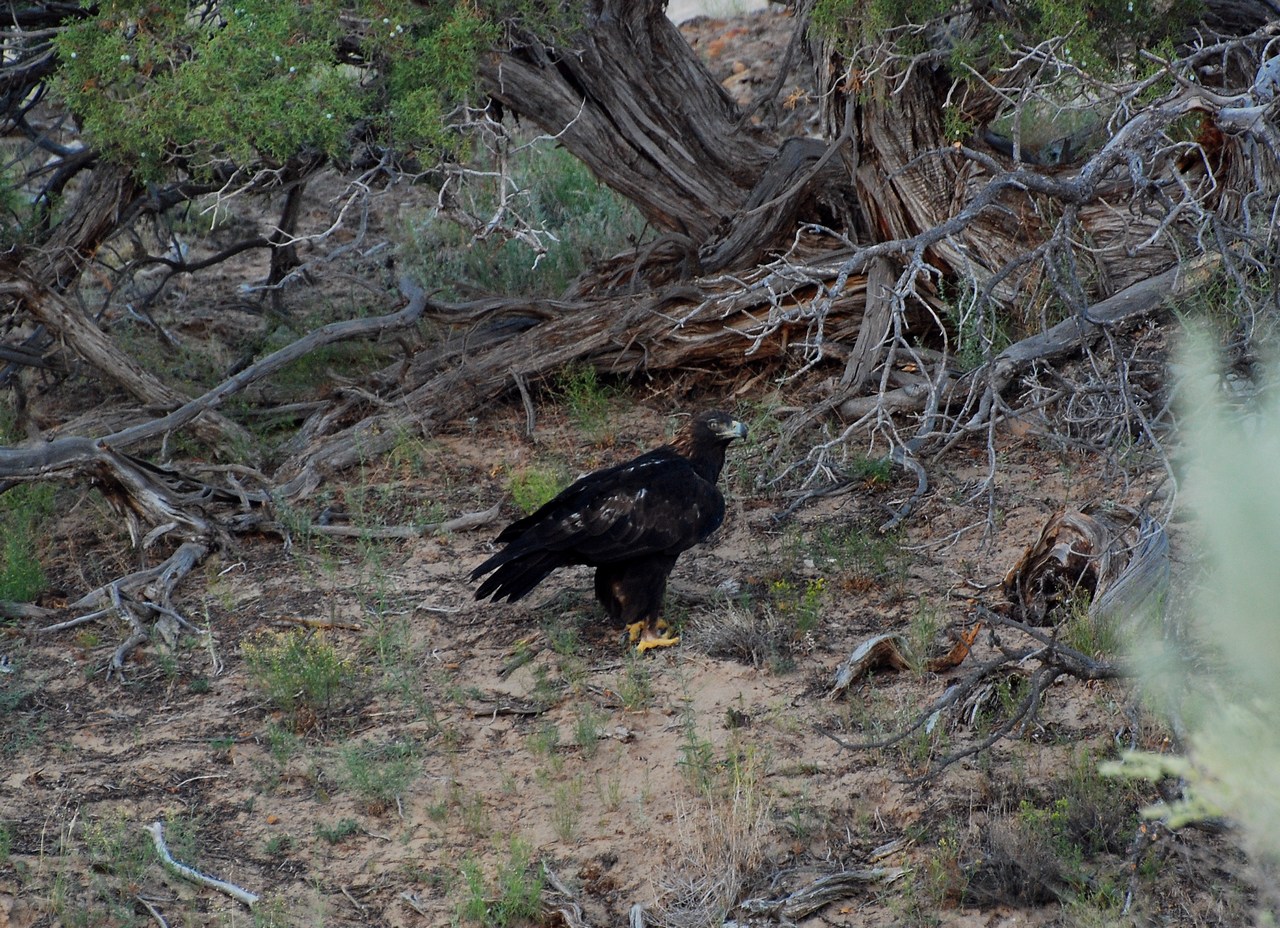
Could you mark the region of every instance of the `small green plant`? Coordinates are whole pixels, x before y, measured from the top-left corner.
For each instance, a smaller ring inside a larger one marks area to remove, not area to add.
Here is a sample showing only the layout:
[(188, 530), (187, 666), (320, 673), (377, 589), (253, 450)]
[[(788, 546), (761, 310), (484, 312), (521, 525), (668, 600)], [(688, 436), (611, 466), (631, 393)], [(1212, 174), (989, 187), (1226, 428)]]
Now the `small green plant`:
[(545, 719), (528, 737), (529, 746), (533, 754), (550, 757), (554, 755), (560, 744), (560, 736), (559, 729), (553, 721)]
[(507, 488), (518, 508), (525, 514), (530, 514), (547, 502), (567, 486), (569, 481), (562, 470), (537, 467), (520, 468), (508, 479)]
[(280, 857), (285, 855), (293, 846), (294, 842), (292, 836), (285, 834), (271, 836), (265, 843), (264, 850), (267, 856), (274, 857)]
[(767, 586), (766, 599), (756, 602), (746, 595), (727, 606), (698, 616), (693, 623), (693, 634), (709, 655), (743, 661), (753, 666), (767, 666), (776, 673), (788, 673), (795, 669), (795, 652), (808, 647), (807, 640), (819, 625), (827, 587), (826, 578), (815, 578), (798, 583), (787, 579), (776, 579)]
[(801, 556), (823, 569), (834, 568), (842, 572), (841, 583), (856, 591), (900, 583), (905, 577), (906, 565), (894, 536), (883, 534), (868, 526), (841, 524), (829, 524), (818, 527), (809, 538), (792, 541)]
[(4, 534), (3, 552), (4, 561), (0, 571), (0, 600), (23, 602), (30, 602), (45, 589), (46, 579), (36, 552), (36, 540), (42, 535), (41, 526), (54, 511), (54, 489), (50, 485), (22, 484), (13, 487), (0, 497), (0, 529)]
[(630, 648), (624, 661), (624, 672), (615, 685), (618, 695), (622, 702), (623, 708), (629, 711), (637, 711), (648, 708), (653, 702), (654, 692), (648, 663)]
[(599, 748), (603, 725), (606, 719), (605, 715), (594, 706), (585, 702), (578, 705), (575, 720), (574, 741), (584, 757), (594, 757)]
[(359, 743), (342, 748), (339, 753), (341, 761), (340, 780), (344, 788), (354, 792), (368, 810), (376, 814), (396, 804), (401, 796), (421, 772), (418, 747), (412, 741), (394, 741), (385, 744)]
[(423, 688), (419, 668), (423, 648), (413, 641), (411, 623), (407, 617), (393, 617), (379, 614), (371, 624), (366, 646), (370, 650), (381, 677), (381, 688), (435, 727), (436, 713)]
[(1117, 623), (1111, 617), (1094, 614), (1091, 610), (1092, 596), (1085, 591), (1079, 590), (1059, 607), (1061, 612), (1065, 612), (1061, 637), (1066, 644), (1087, 655), (1098, 657), (1116, 655), (1125, 648)]
[(945, 622), (945, 616), (938, 607), (922, 600), (917, 605), (908, 628), (907, 640), (909, 645), (909, 652), (914, 658), (915, 665), (912, 669), (918, 674), (923, 674), (934, 650), (937, 637)]
[(460, 869), (464, 884), (466, 896), (457, 906), (457, 916), (460, 921), (481, 925), (489, 925), (489, 904), (487, 883), (484, 871), (479, 862), (468, 856), (461, 861)]
[(563, 688), (560, 682), (553, 678), (546, 665), (540, 663), (534, 665), (532, 669), (533, 686), (529, 694), (531, 701), (543, 709), (548, 709), (558, 703), (562, 697)]
[(960, 858), (960, 843), (953, 837), (942, 837), (936, 842), (933, 851), (907, 873), (892, 903), (892, 908), (900, 911), (906, 924), (916, 926), (931, 926), (941, 923), (940, 912), (954, 905), (963, 895), (965, 880)]
[(621, 806), (623, 798), (622, 779), (616, 775), (604, 780), (597, 776), (595, 785), (602, 804), (606, 811), (613, 812), (618, 810)]
[(285, 727), (270, 721), (266, 727), (265, 734), (269, 753), (282, 768), (299, 749), (301, 745), (301, 740), (291, 727)]
[[(908, 769), (915, 771), (927, 770), (931, 759), (937, 754), (944, 752), (947, 741), (947, 736), (943, 726), (938, 726), (930, 730), (926, 727), (920, 727), (889, 749)], [(904, 718), (900, 724), (901, 728), (910, 722)], [(908, 718), (915, 718), (908, 712)]]
[(716, 762), (714, 748), (711, 742), (698, 733), (692, 712), (686, 712), (682, 723), (683, 739), (679, 746), (679, 757), (677, 763), (689, 784), (701, 793), (710, 790), (716, 781)]
[(583, 364), (572, 364), (562, 369), (555, 379), (556, 391), (568, 408), (570, 416), (579, 430), (593, 440), (601, 436), (608, 428), (611, 391), (601, 383), (596, 368)]
[(565, 843), (573, 841), (577, 834), (581, 811), (582, 782), (580, 777), (576, 777), (570, 782), (557, 784), (553, 795), (552, 824), (558, 838)]
[(356, 674), (352, 660), (339, 654), (336, 647), (322, 634), (299, 630), (263, 632), (241, 646), (251, 683), (275, 706), (289, 716), (298, 731), (310, 728), (337, 703), (343, 703)]
[(86, 852), (94, 868), (103, 873), (109, 874), (127, 882), (138, 882), (154, 858), (151, 842), (145, 833), (121, 810), (105, 818), (88, 821), (82, 832)]
[(330, 844), (336, 844), (349, 837), (361, 832), (361, 827), (355, 819), (345, 818), (331, 825), (316, 824), (315, 829), (316, 835)]
[(521, 838), (512, 837), (505, 860), (500, 864), (492, 881), (488, 880), (481, 864), (473, 857), (464, 858), (460, 866), (463, 879), (464, 898), (457, 904), (455, 911), (459, 921), (489, 928), (508, 928), (534, 920), (540, 913), (544, 879), (541, 868), (532, 860), (532, 846)]
[(776, 580), (771, 586), (771, 597), (775, 607), (778, 611), (792, 618), (793, 634), (796, 639), (802, 638), (815, 630), (819, 622), (821, 606), (826, 589), (826, 580), (820, 577), (815, 579), (806, 579), (801, 587), (786, 580)]

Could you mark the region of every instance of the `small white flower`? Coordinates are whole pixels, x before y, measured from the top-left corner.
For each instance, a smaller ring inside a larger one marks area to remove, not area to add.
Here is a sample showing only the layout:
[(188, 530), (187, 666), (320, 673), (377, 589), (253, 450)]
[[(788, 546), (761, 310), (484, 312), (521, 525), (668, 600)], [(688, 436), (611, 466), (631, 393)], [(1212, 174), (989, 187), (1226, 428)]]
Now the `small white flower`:
[(390, 24), (390, 19), (385, 17), (384, 17), (382, 21), (384, 25), (389, 24)]
[(297, 70), (295, 66), (291, 66), (289, 69), (289, 73), (296, 73), (296, 69)]
[(276, 63), (281, 63), (282, 59), (280, 55), (274, 55), (273, 58)]
[(70, 57), (71, 59), (75, 59), (78, 57), (76, 51), (75, 53), (74, 51), (70, 53)]
[(333, 114), (331, 113), (326, 113), (324, 117), (328, 120), (332, 120), (333, 118)]
[(131, 59), (128, 54), (122, 54), (119, 59), (123, 62), (129, 62)]

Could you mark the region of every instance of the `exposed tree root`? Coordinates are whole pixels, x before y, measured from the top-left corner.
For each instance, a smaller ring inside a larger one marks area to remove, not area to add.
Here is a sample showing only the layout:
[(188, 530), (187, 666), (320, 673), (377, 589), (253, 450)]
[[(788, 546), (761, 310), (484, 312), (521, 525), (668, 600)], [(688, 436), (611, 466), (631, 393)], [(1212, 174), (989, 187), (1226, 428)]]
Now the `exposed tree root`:
[[(134, 546), (144, 551), (169, 536), (178, 539), (178, 548), (160, 564), (123, 576), (84, 594), (61, 611), (80, 613), (34, 630), (43, 635), (61, 632), (114, 614), (130, 628), (108, 662), (107, 673), (122, 679), (127, 658), (156, 631), (173, 640), (181, 629), (200, 632), (173, 604), (174, 589), (215, 549), (229, 543), (233, 535), (266, 530), (281, 531), (271, 511), (270, 482), (262, 473), (243, 465), (205, 467), (205, 473), (222, 478), (218, 485), (171, 468), (154, 465), (123, 451), (124, 447), (163, 435), (213, 411), (224, 399), (321, 345), (350, 338), (368, 336), (414, 324), (426, 307), (425, 293), (408, 281), (404, 290), (410, 298), (405, 308), (387, 316), (326, 326), (252, 365), (201, 397), (187, 402), (163, 418), (122, 429), (100, 440), (75, 435), (17, 448), (0, 448), (0, 479), (8, 483), (54, 480), (94, 485), (127, 523)], [(484, 524), (496, 517), (496, 508), (413, 530), (415, 535), (428, 530), (457, 531)], [(54, 611), (10, 606), (5, 611), (30, 619), (50, 618)], [(250, 479), (261, 485), (255, 489), (245, 488), (241, 479)]]

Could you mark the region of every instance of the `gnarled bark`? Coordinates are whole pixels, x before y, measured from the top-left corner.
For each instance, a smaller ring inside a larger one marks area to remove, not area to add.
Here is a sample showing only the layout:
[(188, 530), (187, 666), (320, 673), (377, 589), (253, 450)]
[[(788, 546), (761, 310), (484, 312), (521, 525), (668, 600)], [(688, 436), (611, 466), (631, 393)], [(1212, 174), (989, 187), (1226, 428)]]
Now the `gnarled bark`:
[(764, 253), (790, 240), (797, 215), (805, 210), (820, 216), (814, 202), (827, 201), (827, 211), (848, 214), (854, 209), (842, 191), (850, 186), (833, 164), (803, 178), (804, 170), (818, 160), (821, 143), (802, 140), (784, 146), (764, 130), (743, 124), (742, 113), (713, 78), (665, 14), (662, 0), (591, 0), (585, 5), (583, 26), (562, 39), (563, 43), (523, 34), (482, 63), (481, 74), (486, 92), (503, 106), (533, 121), (585, 163), (601, 181), (634, 203), (654, 226), (686, 238), (685, 253), (699, 256), (685, 265), (683, 276), (749, 266)]

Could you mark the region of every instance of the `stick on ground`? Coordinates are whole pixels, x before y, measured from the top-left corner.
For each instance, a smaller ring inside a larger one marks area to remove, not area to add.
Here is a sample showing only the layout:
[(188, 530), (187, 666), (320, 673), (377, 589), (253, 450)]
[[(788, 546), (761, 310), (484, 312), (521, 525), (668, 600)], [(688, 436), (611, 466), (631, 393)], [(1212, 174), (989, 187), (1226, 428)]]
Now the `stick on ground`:
[(232, 884), (204, 874), (175, 860), (171, 855), (164, 841), (163, 824), (157, 821), (144, 828), (152, 837), (158, 855), (165, 867), (178, 876), (189, 881), (211, 888), (230, 896), (250, 907), (259, 900), (259, 896)]

